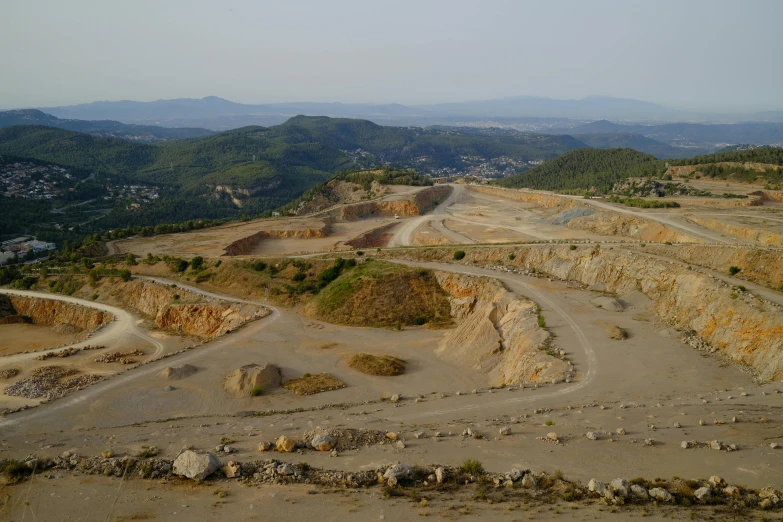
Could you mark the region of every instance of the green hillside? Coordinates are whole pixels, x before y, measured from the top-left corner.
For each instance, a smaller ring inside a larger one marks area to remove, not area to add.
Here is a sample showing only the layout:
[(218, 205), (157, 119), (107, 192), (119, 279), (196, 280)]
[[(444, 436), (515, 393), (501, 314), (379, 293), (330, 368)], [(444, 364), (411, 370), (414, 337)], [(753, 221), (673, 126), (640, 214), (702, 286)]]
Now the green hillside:
[(647, 137), (640, 134), (621, 133), (609, 133), (575, 134), (575, 138), (593, 148), (607, 149), (614, 148), (630, 148), (648, 154), (652, 155), (659, 159), (680, 158), (689, 157), (698, 154), (709, 152), (707, 149), (687, 148), (673, 146)]
[(615, 183), (629, 177), (660, 175), (666, 170), (664, 164), (653, 156), (630, 149), (578, 149), (566, 153), (559, 157), (522, 173), (496, 181), (499, 186), (515, 188), (527, 188), (567, 192), (577, 192), (592, 190), (602, 193), (609, 192)]
[(767, 146), (743, 150), (722, 151), (706, 155), (701, 155), (686, 159), (674, 160), (670, 162), (673, 165), (693, 165), (724, 162), (746, 162), (768, 164), (783, 166), (783, 148)]

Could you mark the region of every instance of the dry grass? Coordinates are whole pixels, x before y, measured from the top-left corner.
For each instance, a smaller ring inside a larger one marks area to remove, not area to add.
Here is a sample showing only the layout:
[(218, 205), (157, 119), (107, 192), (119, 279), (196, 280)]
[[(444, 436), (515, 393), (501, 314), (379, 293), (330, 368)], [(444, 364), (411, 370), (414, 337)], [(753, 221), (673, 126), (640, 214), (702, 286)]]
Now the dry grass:
[(405, 361), (388, 355), (378, 356), (365, 353), (359, 353), (350, 358), (348, 362), (349, 366), (365, 374), (379, 376), (394, 376), (403, 374), (405, 371)]
[(283, 387), (298, 395), (308, 395), (342, 388), (346, 386), (344, 382), (327, 373), (323, 373), (314, 375), (306, 374), (299, 378), (290, 380), (283, 383)]

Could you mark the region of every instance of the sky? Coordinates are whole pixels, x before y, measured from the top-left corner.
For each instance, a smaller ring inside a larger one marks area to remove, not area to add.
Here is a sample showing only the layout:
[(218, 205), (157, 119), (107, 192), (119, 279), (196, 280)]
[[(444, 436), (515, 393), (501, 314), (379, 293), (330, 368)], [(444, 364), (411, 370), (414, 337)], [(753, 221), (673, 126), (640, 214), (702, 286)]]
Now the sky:
[(0, 107), (41, 107), (104, 100), (149, 100), (213, 95), (244, 103), (315, 101), (319, 102), (420, 104), (501, 98), (522, 95), (567, 98), (601, 95), (640, 99), (679, 109), (712, 111), (783, 110), (783, 40), (778, 33), (783, 14), (783, 0), (645, 0), (415, 0), (372, 1), (176, 0), (1, 0), (0, 15)]

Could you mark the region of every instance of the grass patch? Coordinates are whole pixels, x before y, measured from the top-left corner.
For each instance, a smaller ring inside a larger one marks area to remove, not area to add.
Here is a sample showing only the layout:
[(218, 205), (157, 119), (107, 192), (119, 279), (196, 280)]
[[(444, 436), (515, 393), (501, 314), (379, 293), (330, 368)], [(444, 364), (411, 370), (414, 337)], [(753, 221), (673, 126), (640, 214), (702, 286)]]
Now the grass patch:
[(378, 356), (365, 353), (359, 353), (350, 358), (348, 364), (351, 367), (365, 374), (379, 376), (394, 376), (403, 374), (405, 371), (405, 361), (388, 355)]
[(343, 382), (328, 373), (321, 373), (316, 375), (306, 374), (299, 378), (290, 380), (283, 383), (283, 387), (298, 395), (310, 395), (318, 393), (343, 388), (347, 385)]
[(5, 459), (0, 462), (0, 472), (6, 479), (6, 483), (13, 484), (20, 482), (33, 472), (23, 461), (12, 459)]
[(260, 386), (255, 386), (250, 390), (250, 394), (252, 397), (256, 397), (264, 395), (263, 394), (263, 390)]

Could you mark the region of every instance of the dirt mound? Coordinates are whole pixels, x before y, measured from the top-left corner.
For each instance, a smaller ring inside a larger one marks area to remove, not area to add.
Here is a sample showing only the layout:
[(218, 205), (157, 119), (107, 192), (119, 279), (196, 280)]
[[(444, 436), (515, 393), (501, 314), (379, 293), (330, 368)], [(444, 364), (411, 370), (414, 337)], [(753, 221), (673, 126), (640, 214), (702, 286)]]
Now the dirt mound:
[(609, 311), (621, 312), (625, 310), (626, 306), (623, 302), (617, 299), (609, 297), (599, 297), (590, 301), (593, 305), (599, 308)]
[(178, 367), (169, 367), (160, 372), (158, 375), (168, 380), (178, 380), (186, 378), (196, 373), (199, 370), (194, 366), (186, 364)]
[(602, 328), (603, 327), (610, 339), (617, 340), (624, 340), (628, 338), (628, 334), (627, 331), (620, 327), (609, 323), (601, 323)]
[(353, 368), (365, 374), (379, 376), (394, 376), (403, 374), (405, 371), (405, 361), (388, 355), (378, 356), (365, 353), (359, 353), (350, 358), (348, 365)]
[(637, 290), (635, 290), (621, 297), (620, 300), (623, 303), (628, 307), (630, 307), (636, 310), (645, 310), (649, 309), (652, 300), (643, 293)]
[(264, 362), (259, 364), (255, 363), (242, 366), (227, 376), (223, 384), (226, 391), (237, 396), (249, 396), (254, 389), (259, 389), (265, 392), (280, 386), (282, 379), (281, 371), (277, 366)]
[(284, 387), (298, 395), (311, 395), (317, 393), (339, 389), (346, 387), (345, 383), (333, 376), (327, 373), (315, 374), (317, 375), (305, 374), (299, 378), (290, 380), (283, 383)]

